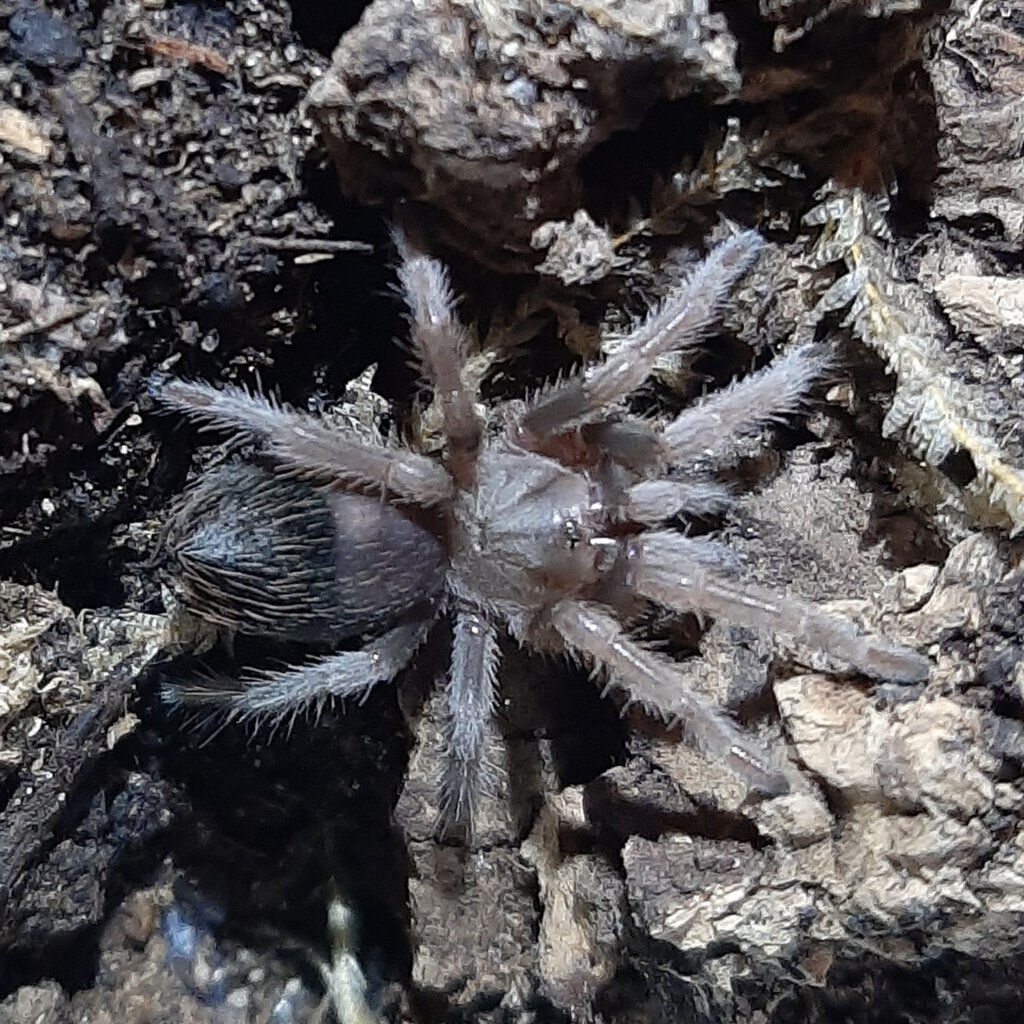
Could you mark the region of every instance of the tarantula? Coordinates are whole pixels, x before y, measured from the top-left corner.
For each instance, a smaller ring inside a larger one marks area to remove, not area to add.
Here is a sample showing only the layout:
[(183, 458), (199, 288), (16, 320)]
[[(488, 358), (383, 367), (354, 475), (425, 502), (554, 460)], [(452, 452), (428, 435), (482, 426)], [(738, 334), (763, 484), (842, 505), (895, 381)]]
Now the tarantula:
[[(467, 341), (444, 266), (400, 243), (399, 280), (410, 310), (413, 345), (440, 409), (444, 448), (435, 458), (294, 410), (236, 387), (163, 379), (154, 390), (160, 400), (208, 428), (232, 429), (260, 442), (270, 468), (231, 463), (202, 477), (178, 511), (172, 542), (187, 606), (231, 630), (335, 643), (335, 653), (295, 667), (236, 680), (209, 679), (181, 688), (181, 699), (223, 701), (240, 716), (276, 717), (331, 697), (360, 697), (407, 665), (438, 616), (450, 616), (454, 637), (446, 695), (448, 765), (441, 804), (450, 819), (469, 814), (485, 773), (483, 746), (493, 706), (502, 628), (522, 645), (569, 654), (604, 672), (629, 701), (683, 723), (691, 740), (728, 763), (751, 787), (770, 793), (786, 791), (784, 776), (724, 712), (689, 690), (674, 660), (629, 638), (628, 620), (649, 603), (779, 632), (832, 654), (875, 679), (909, 683), (927, 678), (927, 659), (857, 628), (805, 601), (738, 580), (728, 548), (714, 540), (693, 538), (665, 525), (678, 516), (719, 510), (729, 502), (729, 491), (700, 472), (746, 436), (796, 409), (830, 360), (817, 345), (801, 346), (664, 423), (628, 415), (622, 403), (649, 375), (660, 356), (698, 345), (734, 283), (750, 266), (762, 244), (756, 232), (744, 232), (719, 245), (602, 361), (525, 399), (485, 409), (464, 373)], [(358, 649), (336, 649), (341, 641), (363, 643)]]

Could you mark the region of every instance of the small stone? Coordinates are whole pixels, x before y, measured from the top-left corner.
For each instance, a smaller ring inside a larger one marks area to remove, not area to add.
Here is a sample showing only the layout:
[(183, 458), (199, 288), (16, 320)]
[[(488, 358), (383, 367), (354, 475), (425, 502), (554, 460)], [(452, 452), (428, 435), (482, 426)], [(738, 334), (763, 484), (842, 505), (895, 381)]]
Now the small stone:
[(54, 69), (69, 69), (82, 59), (82, 50), (71, 28), (61, 19), (34, 5), (21, 8), (10, 18), (9, 27), (11, 34), (10, 48), (16, 56), (39, 67)]

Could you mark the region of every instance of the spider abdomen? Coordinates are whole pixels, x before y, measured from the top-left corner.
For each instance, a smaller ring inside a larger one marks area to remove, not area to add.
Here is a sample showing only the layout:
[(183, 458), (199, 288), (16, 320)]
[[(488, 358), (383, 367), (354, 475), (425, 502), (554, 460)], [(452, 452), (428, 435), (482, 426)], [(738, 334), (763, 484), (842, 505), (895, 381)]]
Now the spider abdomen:
[(313, 486), (250, 464), (232, 463), (207, 472), (178, 508), (168, 543), (180, 569), (179, 578), (185, 604), (202, 617), (238, 632), (312, 643), (331, 642), (383, 629), (435, 596), (442, 585), (445, 559), (441, 543), (429, 529), (377, 497)]

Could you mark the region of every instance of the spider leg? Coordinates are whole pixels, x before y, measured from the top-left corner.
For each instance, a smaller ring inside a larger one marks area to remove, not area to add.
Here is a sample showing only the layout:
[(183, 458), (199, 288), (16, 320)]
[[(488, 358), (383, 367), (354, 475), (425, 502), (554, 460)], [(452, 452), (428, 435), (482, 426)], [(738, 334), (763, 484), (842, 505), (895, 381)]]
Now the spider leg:
[(444, 469), (429, 458), (406, 450), (392, 449), (278, 404), (267, 398), (233, 386), (218, 389), (206, 383), (166, 380), (155, 383), (154, 392), (159, 401), (180, 411), (202, 426), (216, 429), (233, 428), (262, 439), (270, 456), (283, 466), (302, 476), (325, 482), (343, 482), (370, 487), (393, 497), (429, 506), (442, 502), (451, 496), (451, 481)]
[(217, 703), (227, 706), (233, 715), (243, 719), (279, 720), (309, 704), (321, 705), (329, 698), (365, 697), (377, 683), (390, 681), (408, 662), (429, 633), (430, 621), (400, 626), (382, 635), (359, 650), (339, 652), (304, 665), (278, 672), (265, 672), (238, 679), (216, 676), (167, 687), (166, 696), (174, 702), (184, 704)]
[(837, 655), (860, 671), (877, 679), (905, 683), (920, 682), (929, 676), (929, 661), (918, 653), (875, 636), (861, 633), (851, 622), (828, 613), (807, 602), (751, 583), (734, 581), (704, 559), (694, 558), (693, 541), (674, 532), (649, 532), (632, 541), (630, 585), (638, 594), (672, 609), (720, 617), (735, 624), (767, 629), (790, 636), (796, 642)]
[(632, 701), (668, 718), (679, 718), (695, 744), (710, 755), (724, 761), (753, 788), (768, 795), (781, 795), (789, 790), (784, 774), (769, 763), (765, 754), (720, 710), (692, 690), (671, 659), (655, 652), (628, 638), (615, 618), (595, 605), (564, 599), (551, 610), (551, 622), (571, 651), (584, 656), (597, 668), (604, 667), (610, 672), (614, 684), (624, 690)]
[(703, 459), (716, 459), (728, 454), (737, 440), (797, 410), (815, 381), (829, 368), (830, 354), (820, 346), (806, 344), (789, 351), (762, 370), (734, 383), (686, 409), (665, 427), (662, 439), (665, 461), (675, 466)]
[(453, 312), (456, 304), (447, 270), (441, 263), (414, 251), (400, 235), (395, 236), (403, 261), (397, 272), (412, 316), (412, 341), (421, 358), (424, 376), (433, 387), (435, 396), (440, 405), (443, 428), (447, 442), (447, 457), (450, 470), (460, 486), (467, 488), (472, 485), (475, 468), (475, 458), (483, 437), (483, 422), (476, 408), (477, 396), (475, 388), (469, 384), (463, 371), (467, 353), (468, 341), (465, 329)]
[(733, 237), (710, 252), (687, 279), (659, 304), (623, 343), (618, 351), (603, 362), (539, 395), (526, 412), (520, 425), (524, 439), (543, 439), (591, 421), (619, 402), (641, 385), (650, 374), (657, 359), (669, 352), (698, 345), (713, 322), (732, 285), (750, 266), (761, 246), (761, 240), (755, 231), (746, 231)]
[(493, 714), (496, 675), (500, 655), (495, 628), (478, 612), (460, 608), (455, 619), (451, 671), (445, 692), (447, 753), (448, 757), (442, 792), (442, 819), (453, 822), (472, 822), (475, 799), (486, 789), (487, 781), (486, 747)]
[(809, 390), (830, 366), (831, 354), (821, 347), (809, 344), (800, 346), (780, 357), (767, 367), (740, 380), (687, 408), (662, 429), (652, 422), (632, 417), (587, 426), (583, 433), (585, 440), (608, 458), (642, 476), (664, 471), (668, 466), (685, 466), (700, 461), (719, 461), (731, 454), (738, 440), (798, 410)]

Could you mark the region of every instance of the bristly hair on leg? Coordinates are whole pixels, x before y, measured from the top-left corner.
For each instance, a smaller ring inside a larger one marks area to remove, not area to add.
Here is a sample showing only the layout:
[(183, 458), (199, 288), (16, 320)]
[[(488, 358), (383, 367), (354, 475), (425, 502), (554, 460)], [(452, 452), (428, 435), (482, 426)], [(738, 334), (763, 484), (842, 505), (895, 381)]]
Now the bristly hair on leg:
[(483, 437), (483, 422), (476, 409), (477, 396), (464, 371), (469, 345), (468, 333), (455, 314), (456, 303), (448, 272), (441, 263), (415, 251), (397, 230), (393, 236), (401, 258), (398, 270), (399, 281), (411, 315), (411, 338), (421, 363), (421, 372), (433, 389), (440, 408), (446, 441), (446, 464), (457, 485), (465, 490), (473, 485), (476, 457)]
[(849, 620), (830, 614), (808, 602), (743, 581), (732, 580), (714, 566), (695, 562), (680, 544), (680, 535), (665, 531), (645, 533), (636, 545), (631, 580), (638, 593), (666, 607), (683, 612), (704, 612), (737, 624), (771, 630), (818, 649), (832, 652), (871, 677), (912, 684), (927, 679), (930, 668), (928, 660), (917, 653), (883, 639), (862, 634)]
[(487, 762), (489, 733), (492, 727), (497, 673), (500, 656), (496, 630), (479, 611), (466, 608), (456, 610), (450, 676), (445, 692), (446, 713), (445, 732), (447, 746), (445, 775), (442, 784), (440, 829), (450, 823), (472, 828), (475, 807), (478, 799), (485, 794), (495, 771)]
[(715, 392), (685, 410), (664, 428), (665, 462), (677, 467), (703, 460), (719, 460), (728, 455), (743, 438), (800, 411), (811, 390), (825, 375), (834, 364), (834, 358), (826, 347), (807, 343), (789, 351), (766, 367)]
[(242, 720), (268, 721), (314, 703), (326, 697), (365, 699), (370, 689), (379, 683), (389, 681), (406, 665), (426, 638), (431, 624), (427, 621), (396, 627), (357, 651), (343, 651), (285, 670), (254, 673), (238, 678), (213, 675), (174, 687), (175, 700), (183, 704), (213, 702), (226, 706), (233, 716)]
[(694, 743), (710, 755), (724, 761), (753, 788), (764, 795), (780, 795), (788, 791), (788, 782), (782, 772), (768, 761), (765, 754), (723, 712), (692, 692), (669, 658), (648, 649), (627, 637), (615, 618), (594, 605), (566, 600), (552, 610), (552, 621), (570, 649), (606, 669), (617, 688), (623, 691), (628, 700), (667, 720), (679, 720)]
[(539, 440), (592, 421), (619, 403), (643, 384), (660, 358), (668, 353), (696, 346), (717, 318), (733, 284), (753, 263), (763, 244), (757, 232), (747, 231), (733, 237), (712, 251), (621, 343), (614, 354), (585, 372), (574, 376), (541, 394), (524, 415), (520, 428), (524, 440)]
[(451, 496), (451, 479), (432, 459), (407, 450), (387, 447), (337, 427), (333, 428), (317, 418), (291, 409), (232, 385), (219, 389), (201, 382), (171, 381), (161, 385), (157, 393), (158, 401), (182, 412), (202, 426), (212, 429), (226, 429), (247, 433), (263, 441), (267, 454), (283, 468), (315, 481), (330, 483), (342, 482), (383, 492), (392, 500), (404, 500), (426, 506), (440, 504)]

